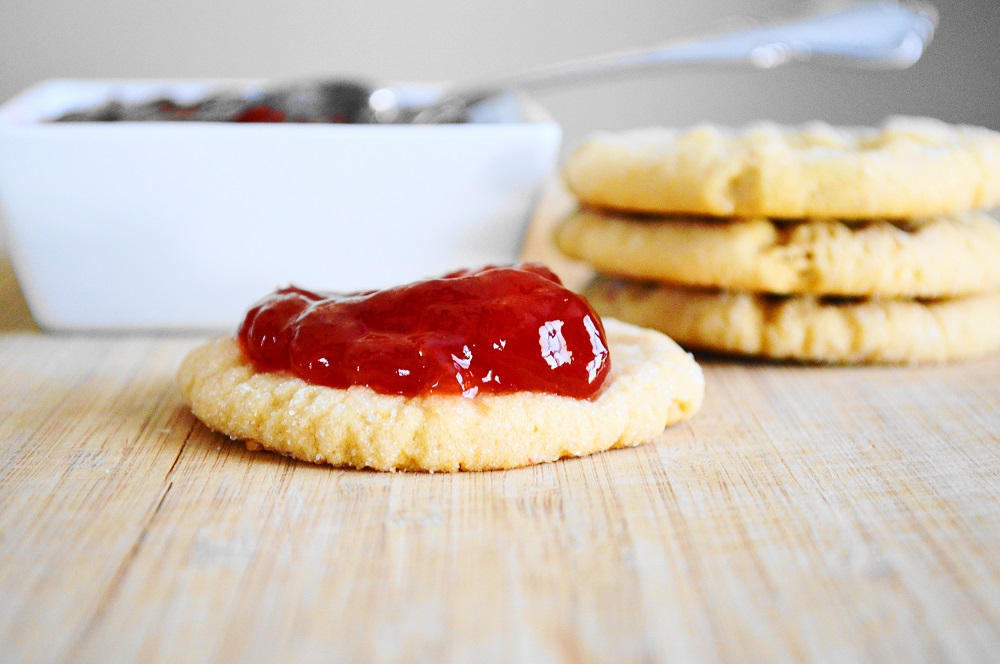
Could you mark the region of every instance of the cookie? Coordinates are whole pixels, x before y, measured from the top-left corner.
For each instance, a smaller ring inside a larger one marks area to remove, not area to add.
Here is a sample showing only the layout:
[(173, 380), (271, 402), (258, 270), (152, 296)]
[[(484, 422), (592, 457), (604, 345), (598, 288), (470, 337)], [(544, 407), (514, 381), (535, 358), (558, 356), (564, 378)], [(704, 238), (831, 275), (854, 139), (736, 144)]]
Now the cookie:
[(665, 332), (685, 347), (750, 356), (827, 363), (931, 363), (981, 356), (1000, 349), (1000, 292), (953, 299), (923, 301), (866, 299), (850, 300), (824, 299), (810, 296), (782, 297), (743, 293), (709, 291), (623, 281), (598, 276), (584, 292), (599, 313)]
[(1000, 133), (977, 127), (955, 126), (924, 118), (894, 118), (878, 129), (838, 128), (817, 122), (793, 129), (764, 123), (740, 131), (705, 125), (686, 130), (658, 129), (596, 135), (571, 154), (564, 168), (565, 181), (579, 199), (590, 205), (632, 211), (788, 218), (820, 217), (846, 219), (927, 217), (989, 208), (1000, 204)]
[(611, 320), (604, 320), (613, 364), (609, 380), (594, 399), (584, 400), (533, 392), (466, 397), (446, 395), (407, 397), (377, 393), (366, 387), (339, 389), (313, 385), (286, 373), (257, 372), (247, 361), (237, 341), (223, 337), (193, 350), (183, 361), (178, 377), (181, 390), (193, 413), (210, 428), (246, 442), (249, 449), (260, 447), (310, 462), (388, 470), (458, 471), (510, 468), (640, 444), (660, 434), (665, 427), (693, 415), (700, 406), (704, 392), (703, 372), (691, 356), (662, 334)]
[(873, 221), (858, 225), (829, 220), (813, 220), (791, 223), (763, 219), (641, 218), (583, 209), (573, 213), (557, 231), (556, 244), (568, 256), (589, 263), (602, 273), (693, 286), (782, 294), (807, 294), (936, 298), (1000, 289), (1000, 221), (982, 213), (904, 221)]

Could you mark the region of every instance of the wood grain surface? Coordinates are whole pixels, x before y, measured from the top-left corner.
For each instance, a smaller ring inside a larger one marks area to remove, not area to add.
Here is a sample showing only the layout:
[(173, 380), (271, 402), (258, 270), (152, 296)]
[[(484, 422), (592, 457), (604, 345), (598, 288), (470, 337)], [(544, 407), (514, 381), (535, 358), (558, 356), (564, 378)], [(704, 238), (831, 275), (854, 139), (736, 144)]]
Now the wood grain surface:
[(632, 661), (799, 661), (988, 662), (1000, 649), (1000, 357), (954, 366), (922, 368), (821, 368), (702, 359), (709, 390), (702, 412), (642, 447), (512, 471), (462, 474), (389, 474), (317, 467), (245, 448), (201, 426), (182, 404), (173, 380), (176, 366), (198, 337), (42, 334), (34, 330), (6, 261), (0, 266), (0, 662), (348, 661), (591, 662)]

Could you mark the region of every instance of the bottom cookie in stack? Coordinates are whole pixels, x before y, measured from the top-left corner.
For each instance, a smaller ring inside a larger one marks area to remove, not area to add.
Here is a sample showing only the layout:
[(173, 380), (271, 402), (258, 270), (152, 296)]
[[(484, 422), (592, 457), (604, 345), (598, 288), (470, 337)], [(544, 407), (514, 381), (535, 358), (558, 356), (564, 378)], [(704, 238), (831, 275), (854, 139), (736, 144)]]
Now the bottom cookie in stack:
[(932, 300), (769, 295), (754, 293), (706, 290), (598, 276), (583, 293), (600, 314), (664, 332), (686, 348), (775, 359), (830, 363), (919, 363), (942, 362), (978, 357), (1000, 349), (1000, 292)]
[(774, 221), (767, 219), (714, 219), (633, 216), (583, 209), (571, 216), (557, 232), (557, 245), (569, 256), (589, 263), (602, 273), (584, 292), (601, 314), (660, 330), (688, 348), (777, 359), (835, 363), (913, 363), (940, 362), (982, 356), (1000, 347), (1000, 222), (985, 214), (975, 213), (906, 221)]

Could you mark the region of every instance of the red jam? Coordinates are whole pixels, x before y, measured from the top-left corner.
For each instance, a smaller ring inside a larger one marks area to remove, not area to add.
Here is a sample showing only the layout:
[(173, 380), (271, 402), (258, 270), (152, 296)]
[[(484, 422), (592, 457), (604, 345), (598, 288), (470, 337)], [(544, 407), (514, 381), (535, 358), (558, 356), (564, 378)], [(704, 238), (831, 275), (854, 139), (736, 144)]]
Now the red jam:
[(411, 396), (435, 393), (467, 396), (525, 391), (545, 392), (584, 399), (596, 395), (611, 370), (606, 337), (599, 317), (584, 299), (564, 288), (556, 275), (537, 263), (507, 267), (488, 267), (478, 271), (460, 271), (445, 276), (387, 290), (347, 295), (320, 294), (293, 287), (282, 289), (264, 298), (249, 311), (236, 336), (256, 369), (263, 371), (289, 371), (311, 383), (338, 388), (363, 385), (381, 393)]
[(286, 121), (286, 113), (267, 105), (257, 105), (246, 109), (235, 116), (232, 121), (239, 123), (278, 123)]

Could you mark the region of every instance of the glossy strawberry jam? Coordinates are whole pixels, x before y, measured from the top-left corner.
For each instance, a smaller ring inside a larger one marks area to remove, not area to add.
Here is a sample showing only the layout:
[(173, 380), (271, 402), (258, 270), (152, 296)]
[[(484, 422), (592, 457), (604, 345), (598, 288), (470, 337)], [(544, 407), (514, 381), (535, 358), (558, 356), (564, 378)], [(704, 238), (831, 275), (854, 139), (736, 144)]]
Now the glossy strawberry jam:
[(435, 393), (471, 396), (525, 391), (548, 392), (582, 399), (593, 396), (603, 384), (610, 369), (607, 340), (600, 320), (586, 300), (564, 288), (556, 275), (537, 263), (458, 272), (392, 289), (348, 295), (319, 294), (293, 287), (282, 289), (264, 298), (249, 311), (237, 334), (243, 349), (258, 371), (289, 371), (311, 383), (338, 388), (363, 385), (382, 393), (412, 396)]

